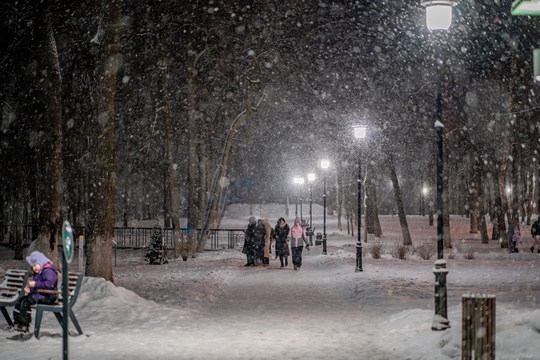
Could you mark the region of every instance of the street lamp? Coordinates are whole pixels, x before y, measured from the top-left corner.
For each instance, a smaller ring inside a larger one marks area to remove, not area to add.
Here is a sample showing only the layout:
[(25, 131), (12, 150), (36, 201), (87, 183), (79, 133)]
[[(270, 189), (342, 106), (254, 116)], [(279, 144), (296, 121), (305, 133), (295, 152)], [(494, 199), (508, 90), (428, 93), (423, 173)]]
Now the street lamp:
[[(444, 126), (442, 122), (442, 104), (441, 83), (440, 52), (438, 44), (436, 42), (436, 60), (438, 71), (436, 102), (436, 116), (435, 127), (437, 136), (436, 139), (437, 159), (436, 163), (437, 179), (436, 183), (437, 187), (437, 258), (434, 269), (435, 279), (435, 313), (432, 325), (432, 330), (443, 330), (450, 327), (447, 312), (447, 296), (446, 279), (448, 271), (446, 267), (443, 250), (444, 246), (443, 239), (443, 230), (444, 226), (443, 219), (443, 132)], [(426, 20), (427, 26), (430, 31), (437, 30), (448, 30), (452, 22), (452, 7), (456, 5), (457, 1), (447, 0), (429, 0), (421, 3), (426, 9)]]
[(323, 185), (323, 248), (322, 253), (323, 255), (327, 255), (327, 244), (326, 223), (326, 169), (328, 169), (331, 163), (327, 160), (321, 160), (320, 165), (320, 167), (324, 170)]
[[(355, 272), (359, 272), (363, 271), (362, 264), (362, 253), (361, 230), (362, 189), (361, 163), (362, 151), (361, 143), (359, 146), (358, 161), (358, 181), (357, 179), (358, 187), (357, 200), (358, 204), (357, 221), (357, 233), (356, 256), (356, 265)], [(367, 129), (366, 125), (353, 125), (355, 139), (363, 139), (366, 137)]]
[(312, 182), (316, 179), (316, 175), (313, 173), (308, 173), (307, 175), (309, 186), (309, 198), (310, 196), (309, 203), (310, 201), (309, 210), (309, 238), (310, 244), (312, 247), (313, 243), (312, 239), (313, 235), (312, 214)]
[[(300, 186), (304, 184), (304, 178), (302, 177), (295, 177), (293, 180), (296, 185)], [(295, 217), (298, 217), (298, 191), (296, 188), (295, 205), (296, 205), (295, 212)]]

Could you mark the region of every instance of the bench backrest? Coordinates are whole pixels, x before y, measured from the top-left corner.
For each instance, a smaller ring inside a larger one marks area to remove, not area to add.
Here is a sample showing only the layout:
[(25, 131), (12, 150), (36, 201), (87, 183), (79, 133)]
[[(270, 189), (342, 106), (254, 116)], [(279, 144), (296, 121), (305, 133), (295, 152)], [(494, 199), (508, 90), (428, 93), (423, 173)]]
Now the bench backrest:
[(12, 269), (8, 269), (4, 277), (3, 281), (0, 285), (0, 302), (8, 302), (17, 299), (20, 295), (26, 285), (29, 274), (27, 270)]
[[(77, 299), (78, 295), (82, 283), (83, 277), (83, 273), (68, 272), (68, 279), (69, 301), (69, 305), (72, 306), (74, 305)], [(62, 291), (57, 299), (60, 304), (63, 300), (62, 297)], [(59, 274), (59, 283), (61, 284), (62, 278), (62, 274)], [(61, 285), (60, 289), (61, 291)]]

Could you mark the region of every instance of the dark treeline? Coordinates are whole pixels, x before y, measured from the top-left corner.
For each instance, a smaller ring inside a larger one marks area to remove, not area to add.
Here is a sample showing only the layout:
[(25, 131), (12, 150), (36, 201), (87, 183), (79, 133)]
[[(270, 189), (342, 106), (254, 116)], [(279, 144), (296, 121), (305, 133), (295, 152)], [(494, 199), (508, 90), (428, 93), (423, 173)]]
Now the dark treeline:
[[(445, 218), (451, 213), (471, 216), (471, 232), (481, 232), (483, 242), (489, 239), (484, 220), (488, 213), (505, 240), (505, 220), (521, 216), (528, 222), (537, 209), (538, 187), (539, 118), (537, 89), (532, 82), (532, 50), (539, 31), (539, 19), (510, 16), (510, 1), (461, 1), (454, 10), (454, 23), (447, 33), (430, 33), (425, 27), (425, 11), (418, 1), (388, 1), (284, 2), (279, 0), (257, 1), (160, 1), (122, 0), (65, 2), (22, 0), (0, 4), (0, 105), (3, 110), (0, 137), (0, 217), (5, 235), (16, 245), (16, 258), (22, 258), (22, 225), (34, 225), (38, 248), (56, 255), (57, 234), (64, 218), (78, 226), (86, 226), (89, 246), (88, 274), (113, 279), (110, 258), (113, 226), (135, 219), (164, 219), (165, 226), (196, 228), (185, 240), (193, 252), (203, 250), (206, 230), (219, 225), (224, 207), (231, 202), (284, 202), (295, 194), (291, 177), (318, 170), (319, 159), (330, 158), (328, 205), (355, 222), (358, 144), (353, 138), (351, 126), (360, 122), (368, 125), (368, 137), (362, 145), (363, 180), (366, 192), (366, 226), (369, 233), (381, 234), (377, 214), (400, 210), (407, 215), (433, 211), (435, 204), (435, 97), (437, 80), (441, 79), (445, 149)], [(323, 191), (320, 180), (313, 184), (315, 202)], [(445, 232), (446, 246), (451, 246), (449, 220)]]

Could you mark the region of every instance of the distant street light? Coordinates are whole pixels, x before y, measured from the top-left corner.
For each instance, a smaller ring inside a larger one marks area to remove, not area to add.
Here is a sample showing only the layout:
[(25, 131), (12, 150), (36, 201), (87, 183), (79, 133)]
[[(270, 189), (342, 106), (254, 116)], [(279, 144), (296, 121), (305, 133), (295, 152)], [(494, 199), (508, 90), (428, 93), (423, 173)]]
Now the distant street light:
[(327, 255), (327, 244), (326, 223), (326, 170), (330, 167), (330, 162), (327, 160), (321, 160), (320, 165), (320, 167), (324, 170), (323, 185), (323, 240), (323, 248), (322, 253), (323, 255)]
[[(358, 184), (357, 201), (358, 205), (357, 216), (357, 233), (356, 256), (356, 265), (355, 272), (363, 272), (362, 261), (362, 248), (361, 235), (362, 193), (362, 178), (361, 169), (362, 147), (360, 142), (358, 156), (358, 178), (357, 182)], [(367, 129), (366, 125), (356, 125), (353, 126), (355, 138), (359, 139), (363, 139), (366, 137)]]
[[(298, 186), (302, 186), (304, 183), (304, 178), (302, 177), (295, 177), (293, 180), (296, 185)], [(295, 212), (295, 217), (298, 217), (298, 189), (295, 189), (296, 194), (295, 197), (295, 207), (296, 205)]]
[(310, 205), (309, 210), (309, 238), (310, 244), (312, 247), (313, 243), (312, 239), (313, 235), (312, 213), (312, 182), (316, 179), (316, 175), (313, 173), (308, 173), (307, 175), (309, 186), (309, 197), (310, 197), (309, 201)]
[[(447, 297), (446, 278), (448, 272), (444, 258), (444, 254), (443, 229), (444, 227), (443, 218), (443, 132), (444, 126), (442, 122), (442, 106), (440, 56), (440, 51), (438, 42), (436, 42), (436, 62), (438, 70), (436, 101), (436, 116), (435, 127), (437, 135), (436, 146), (437, 151), (436, 155), (437, 185), (437, 258), (434, 269), (435, 279), (435, 315), (432, 324), (432, 330), (443, 330), (450, 327), (447, 312)], [(427, 26), (430, 31), (437, 30), (448, 30), (452, 23), (452, 7), (456, 5), (457, 1), (445, 0), (429, 0), (421, 3), (426, 9), (426, 20)]]

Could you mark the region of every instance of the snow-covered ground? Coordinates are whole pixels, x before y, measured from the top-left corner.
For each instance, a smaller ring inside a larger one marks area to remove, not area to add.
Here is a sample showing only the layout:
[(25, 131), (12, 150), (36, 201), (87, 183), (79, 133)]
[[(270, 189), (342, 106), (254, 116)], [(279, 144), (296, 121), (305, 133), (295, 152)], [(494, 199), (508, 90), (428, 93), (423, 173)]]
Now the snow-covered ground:
[[(397, 217), (381, 216), (385, 253), (381, 259), (372, 259), (367, 250), (376, 240), (370, 237), (364, 247), (363, 272), (355, 272), (355, 237), (339, 230), (335, 216), (327, 216), (328, 254), (323, 256), (321, 246), (314, 246), (309, 252), (304, 251), (302, 271), (294, 271), (291, 265), (280, 270), (278, 260), (272, 259), (270, 268), (244, 268), (245, 259), (239, 248), (232, 250), (209, 251), (185, 262), (174, 258), (164, 266), (148, 265), (143, 260), (144, 250), (119, 250), (114, 269), (115, 284), (96, 278), (85, 278), (80, 296), (74, 309), (85, 335), (69, 337), (69, 358), (74, 359), (417, 359), (459, 359), (461, 355), (461, 295), (470, 292), (496, 295), (496, 359), (540, 359), (540, 254), (531, 254), (529, 250), (516, 254), (508, 254), (496, 241), (481, 245), (478, 234), (469, 234), (468, 219), (452, 215), (451, 224), (454, 249), (445, 249), (445, 255), (453, 254), (448, 260), (448, 311), (451, 328), (440, 332), (430, 330), (434, 314), (434, 258), (423, 260), (413, 253), (407, 260), (394, 259), (390, 254), (395, 243), (401, 241), (401, 231)], [(0, 330), (0, 359), (62, 359), (62, 330), (51, 313), (44, 315), (40, 341), (33, 338), (25, 342), (8, 340), (12, 333)], [(250, 215), (269, 218), (272, 225), (285, 213), (282, 205), (237, 206), (230, 208), (222, 224), (223, 228), (244, 228)], [(437, 228), (428, 226), (428, 217), (410, 216), (407, 218), (414, 244), (435, 240)], [(8, 268), (23, 268), (23, 262), (11, 260), (13, 254), (5, 248), (0, 248), (0, 276)], [(322, 208), (314, 206), (316, 232), (322, 231)], [(530, 228), (523, 226), (525, 250), (530, 247)], [(474, 260), (464, 259), (470, 248), (476, 256)], [(287, 222), (292, 223), (294, 211), (293, 205)], [(309, 210), (305, 205), (302, 217), (308, 218)], [(0, 316), (0, 325), (3, 329), (6, 321)], [(78, 269), (76, 258), (70, 267)]]

